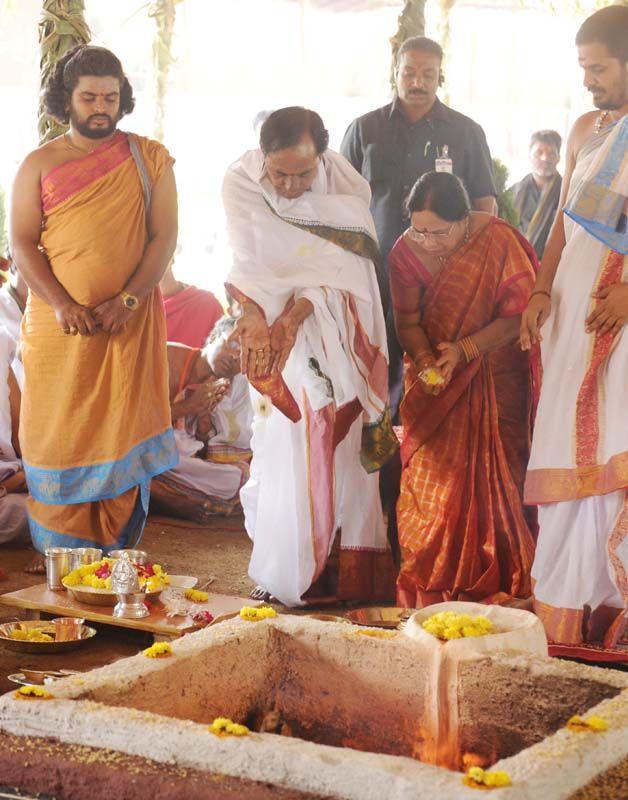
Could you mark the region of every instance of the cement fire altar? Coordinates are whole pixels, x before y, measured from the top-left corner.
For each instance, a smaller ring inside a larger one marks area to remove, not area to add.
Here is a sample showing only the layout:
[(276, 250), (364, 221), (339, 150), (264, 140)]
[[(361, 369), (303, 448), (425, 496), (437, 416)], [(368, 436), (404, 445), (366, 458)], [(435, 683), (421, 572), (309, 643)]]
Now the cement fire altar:
[[(497, 800), (565, 800), (596, 776), (628, 756), (628, 676), (618, 672), (562, 662), (529, 650), (543, 650), (530, 614), (482, 607), (481, 614), (510, 614), (508, 629), (526, 631), (529, 653), (506, 649), (517, 645), (496, 615), (498, 634), (484, 637), (477, 647), (458, 647), (454, 659), (442, 660), (442, 644), (422, 631), (420, 623), (431, 610), (420, 611), (402, 632), (392, 633), (294, 616), (250, 622), (237, 618), (174, 641), (163, 659), (139, 655), (53, 684), (50, 699), (18, 699), (11, 693), (0, 699), (0, 729), (16, 736), (49, 736), (67, 743), (104, 748), (194, 770), (227, 775), (347, 800), (462, 800), (480, 796), (476, 788), (463, 784), (463, 772), (470, 764), (507, 772), (512, 785), (489, 790)], [(248, 735), (219, 735), (209, 727), (218, 716), (249, 726)], [(608, 729), (598, 732), (566, 726), (573, 715), (602, 717)], [(254, 732), (271, 711), (293, 736)]]

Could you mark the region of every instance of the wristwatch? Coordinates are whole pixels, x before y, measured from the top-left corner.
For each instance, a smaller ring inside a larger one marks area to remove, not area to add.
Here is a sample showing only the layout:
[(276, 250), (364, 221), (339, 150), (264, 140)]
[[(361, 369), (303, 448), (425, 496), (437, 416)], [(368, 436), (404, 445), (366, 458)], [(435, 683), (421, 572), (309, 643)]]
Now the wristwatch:
[(119, 292), (123, 303), (126, 308), (132, 311), (136, 311), (139, 306), (139, 301), (137, 297), (130, 294), (125, 291)]

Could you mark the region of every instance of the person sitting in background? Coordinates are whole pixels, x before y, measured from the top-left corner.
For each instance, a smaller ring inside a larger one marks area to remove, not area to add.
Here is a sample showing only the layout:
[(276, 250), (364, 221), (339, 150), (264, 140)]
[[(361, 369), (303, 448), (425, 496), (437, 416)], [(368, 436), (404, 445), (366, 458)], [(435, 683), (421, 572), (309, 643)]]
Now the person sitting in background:
[(530, 141), (529, 156), (533, 171), (519, 182), (510, 187), (514, 205), (520, 216), (519, 228), (534, 248), (538, 258), (542, 258), (546, 243), (559, 203), (562, 179), (557, 170), (562, 140), (559, 134), (552, 130), (542, 130), (533, 134)]
[(0, 271), (8, 273), (8, 280), (5, 280), (0, 274), (0, 325), (4, 326), (14, 341), (19, 343), (21, 321), (25, 309), (28, 292), (28, 288), (24, 280), (18, 271), (10, 254), (5, 258), (0, 257)]
[(26, 503), (27, 499), (25, 478), (21, 463), (18, 439), (19, 413), (21, 395), (18, 379), (12, 367), (16, 347), (13, 339), (4, 326), (0, 326), (0, 544), (27, 544), (30, 539)]
[(211, 292), (184, 283), (176, 279), (172, 270), (174, 260), (173, 258), (160, 282), (160, 287), (164, 300), (164, 307), (166, 316), (167, 338), (169, 342), (177, 342), (193, 348), (201, 348), (218, 320), (222, 317), (224, 312), (220, 303)]
[(152, 483), (151, 496), (157, 510), (170, 515), (204, 523), (217, 514), (230, 514), (240, 509), (239, 492), (249, 474), (252, 411), (247, 378), (240, 374), (240, 357), (237, 343), (227, 341), (237, 321), (227, 316), (218, 321), (202, 350), (172, 343), (168, 344), (172, 417), (180, 460), (178, 466), (156, 478)]

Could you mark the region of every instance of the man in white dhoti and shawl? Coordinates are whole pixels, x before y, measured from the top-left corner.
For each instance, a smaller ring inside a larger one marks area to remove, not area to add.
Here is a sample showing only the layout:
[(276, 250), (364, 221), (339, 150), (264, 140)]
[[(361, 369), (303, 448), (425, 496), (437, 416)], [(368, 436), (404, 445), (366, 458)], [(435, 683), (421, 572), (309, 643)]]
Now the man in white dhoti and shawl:
[(535, 610), (542, 620), (550, 640), (564, 646), (577, 646), (601, 640), (608, 649), (617, 644), (625, 628), (628, 602), (628, 335), (628, 234), (626, 228), (628, 185), (628, 7), (610, 6), (595, 13), (581, 26), (576, 39), (584, 80), (599, 111), (587, 113), (576, 121), (569, 138), (566, 168), (560, 207), (539, 271), (536, 285), (521, 324), (521, 340), (524, 350), (541, 340), (543, 378), (525, 490), (526, 502), (539, 505), (540, 532), (532, 571)]
[(254, 544), (248, 575), (258, 584), (257, 596), (272, 595), (286, 605), (297, 606), (331, 596), (341, 599), (382, 600), (394, 597), (394, 572), (379, 498), (377, 471), (398, 446), (388, 417), (387, 356), (385, 326), (373, 262), (377, 255), (375, 232), (369, 209), (370, 186), (343, 157), (327, 149), (328, 134), (319, 115), (298, 106), (274, 111), (261, 127), (260, 150), (246, 152), (226, 173), (223, 195), (234, 262), (226, 284), (229, 294), (242, 304), (243, 314), (237, 325), (243, 369), (254, 387), (251, 477), (240, 493), (247, 530)]

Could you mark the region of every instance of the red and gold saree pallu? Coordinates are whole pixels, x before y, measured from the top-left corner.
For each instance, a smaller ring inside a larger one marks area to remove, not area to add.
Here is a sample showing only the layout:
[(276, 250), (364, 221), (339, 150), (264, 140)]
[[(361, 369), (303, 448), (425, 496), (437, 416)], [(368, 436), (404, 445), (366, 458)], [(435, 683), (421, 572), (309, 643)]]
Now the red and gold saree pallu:
[[(418, 607), (446, 599), (498, 600), (529, 595), (534, 542), (522, 506), (522, 491), (530, 440), (531, 382), (527, 355), (512, 344), (459, 368), (447, 389), (436, 397), (423, 393), (414, 365), (406, 358), (406, 393), (400, 409), (403, 426), (401, 495), (398, 504), (398, 522), (402, 559), (397, 598), (400, 606)], [(421, 323), (434, 349), (441, 342), (451, 342), (477, 332), (497, 318), (522, 313), (534, 283), (535, 256), (529, 244), (511, 227), (497, 219), (473, 235), (433, 278), (400, 239), (390, 256), (392, 290), (396, 306), (406, 313), (412, 310), (404, 306), (404, 287), (423, 286), (420, 314)]]
[[(95, 545), (109, 548), (134, 545), (141, 535), (147, 511), (150, 479), (177, 463), (168, 399), (165, 320), (158, 288), (140, 306), (120, 332), (113, 335), (100, 332), (90, 337), (64, 335), (52, 308), (31, 292), (22, 325), (22, 349), (25, 371), (20, 437), (31, 499), (29, 508), (31, 531), (35, 546), (42, 551), (49, 545), (72, 546)], [(40, 242), (56, 278), (77, 302), (92, 308), (121, 291), (140, 262), (147, 242), (143, 193), (137, 166), (131, 155), (127, 134), (120, 133), (88, 156), (59, 165), (42, 179), (43, 230)], [(153, 185), (172, 160), (163, 146), (139, 136), (136, 141)]]

